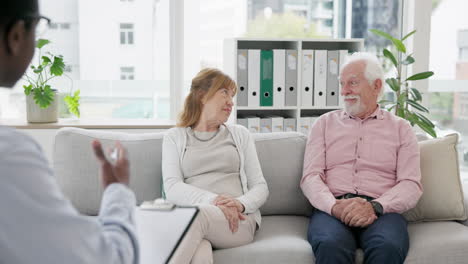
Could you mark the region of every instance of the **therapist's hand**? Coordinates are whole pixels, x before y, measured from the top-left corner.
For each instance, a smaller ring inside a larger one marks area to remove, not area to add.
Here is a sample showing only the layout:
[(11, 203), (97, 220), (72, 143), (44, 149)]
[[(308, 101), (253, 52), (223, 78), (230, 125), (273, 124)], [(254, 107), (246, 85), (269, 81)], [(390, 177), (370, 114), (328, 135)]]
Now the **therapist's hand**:
[(129, 162), (126, 155), (126, 151), (120, 143), (121, 142), (117, 142), (115, 147), (117, 148), (118, 154), (118, 158), (114, 164), (110, 163), (106, 158), (101, 144), (98, 140), (93, 140), (92, 145), (93, 149), (96, 156), (101, 165), (101, 173), (102, 181), (104, 188), (113, 183), (121, 183), (129, 186)]

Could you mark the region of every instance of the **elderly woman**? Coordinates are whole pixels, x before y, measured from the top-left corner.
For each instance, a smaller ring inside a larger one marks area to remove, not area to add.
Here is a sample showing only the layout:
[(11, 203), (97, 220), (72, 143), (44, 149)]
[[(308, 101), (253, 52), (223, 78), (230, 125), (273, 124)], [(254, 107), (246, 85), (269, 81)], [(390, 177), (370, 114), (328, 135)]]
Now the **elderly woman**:
[(240, 125), (225, 124), (232, 110), (234, 96), (236, 92), (236, 84), (232, 79), (217, 69), (203, 69), (192, 81), (190, 92), (186, 99), (177, 127), (170, 129), (164, 137), (162, 159), (162, 169), (166, 199), (179, 205), (197, 205), (200, 209), (200, 213), (170, 262), (177, 263), (213, 263), (212, 248), (227, 248), (240, 246), (252, 242), (254, 235), (261, 222), (260, 208), (266, 200), (269, 191), (261, 170), (253, 140), (248, 130)]

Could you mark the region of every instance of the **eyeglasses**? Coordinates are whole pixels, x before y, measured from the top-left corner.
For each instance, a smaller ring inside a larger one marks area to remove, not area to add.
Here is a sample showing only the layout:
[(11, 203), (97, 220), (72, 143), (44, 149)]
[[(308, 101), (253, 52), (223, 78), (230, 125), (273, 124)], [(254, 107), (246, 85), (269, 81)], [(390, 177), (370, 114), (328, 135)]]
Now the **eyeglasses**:
[(44, 16), (40, 15), (26, 15), (21, 18), (25, 20), (26, 21), (33, 20), (37, 20), (35, 31), (36, 38), (38, 37), (42, 37), (49, 28), (50, 26), (51, 20), (48, 18)]
[(39, 37), (45, 36), (44, 35), (50, 27), (51, 20), (48, 18), (44, 16), (39, 16), (37, 17), (38, 21), (35, 31), (36, 37), (36, 38)]

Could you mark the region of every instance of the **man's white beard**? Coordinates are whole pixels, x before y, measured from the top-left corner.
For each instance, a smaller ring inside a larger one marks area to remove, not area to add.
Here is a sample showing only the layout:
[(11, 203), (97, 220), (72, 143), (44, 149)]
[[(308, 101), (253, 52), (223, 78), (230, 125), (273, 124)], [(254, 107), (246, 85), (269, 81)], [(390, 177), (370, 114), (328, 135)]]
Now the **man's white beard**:
[(347, 103), (349, 102), (344, 101), (345, 111), (350, 115), (355, 116), (361, 114), (365, 109), (365, 105), (361, 103), (361, 97), (358, 95), (347, 95), (349, 96), (344, 96), (343, 100), (350, 99), (356, 99), (356, 102), (352, 103)]

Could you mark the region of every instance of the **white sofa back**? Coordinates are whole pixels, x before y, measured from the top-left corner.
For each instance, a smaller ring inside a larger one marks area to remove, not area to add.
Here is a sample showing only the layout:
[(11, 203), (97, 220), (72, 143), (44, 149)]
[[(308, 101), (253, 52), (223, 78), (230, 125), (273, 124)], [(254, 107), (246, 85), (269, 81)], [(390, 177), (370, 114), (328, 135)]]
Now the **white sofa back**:
[[(161, 196), (161, 161), (163, 132), (142, 134), (134, 134), (74, 128), (63, 128), (58, 130), (55, 140), (53, 166), (59, 184), (66, 195), (82, 214), (97, 215), (103, 191), (99, 176), (99, 166), (92, 152), (91, 143), (94, 139), (99, 139), (105, 148), (112, 146), (117, 139), (128, 149), (131, 173), (130, 188), (135, 191), (138, 203), (157, 198)], [(268, 184), (270, 191), (269, 198), (261, 209), (262, 215), (309, 215), (312, 211), (312, 207), (303, 195), (299, 185), (302, 174), (303, 158), (306, 141), (306, 137), (299, 133), (293, 132), (254, 134), (258, 154), (264, 176)]]

